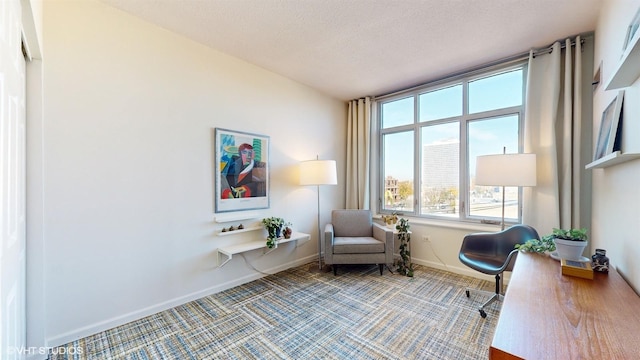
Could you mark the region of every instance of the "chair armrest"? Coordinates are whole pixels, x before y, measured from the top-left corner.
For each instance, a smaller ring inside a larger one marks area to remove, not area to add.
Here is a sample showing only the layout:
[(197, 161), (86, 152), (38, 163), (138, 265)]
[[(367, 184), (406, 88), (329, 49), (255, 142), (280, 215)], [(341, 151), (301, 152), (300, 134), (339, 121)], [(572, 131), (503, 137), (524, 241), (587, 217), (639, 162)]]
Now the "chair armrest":
[(395, 243), (394, 234), (393, 230), (375, 223), (373, 225), (373, 237), (378, 240), (385, 242), (385, 258), (386, 264), (393, 264), (393, 255)]
[(497, 247), (496, 238), (496, 233), (473, 233), (465, 236), (461, 245), (461, 252), (469, 253), (489, 253), (494, 252)]
[(333, 248), (334, 234), (334, 226), (330, 223), (325, 225), (325, 229), (323, 235), (323, 239), (319, 239), (319, 241), (323, 241), (324, 255), (324, 259), (326, 264), (333, 264), (333, 251), (332, 246)]
[(512, 269), (512, 262), (516, 259), (519, 252), (519, 250), (515, 249), (509, 253), (505, 262), (501, 268), (501, 271), (511, 271)]

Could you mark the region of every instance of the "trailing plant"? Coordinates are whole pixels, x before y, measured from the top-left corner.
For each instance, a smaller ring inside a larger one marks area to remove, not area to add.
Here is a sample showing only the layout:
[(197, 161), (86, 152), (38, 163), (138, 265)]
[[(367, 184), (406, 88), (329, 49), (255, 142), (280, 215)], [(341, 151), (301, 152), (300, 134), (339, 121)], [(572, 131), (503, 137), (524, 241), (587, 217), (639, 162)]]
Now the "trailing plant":
[(398, 239), (400, 240), (400, 244), (399, 249), (400, 259), (396, 261), (396, 271), (401, 274), (409, 277), (413, 277), (414, 273), (414, 269), (411, 260), (410, 248), (409, 243), (410, 243), (409, 220), (402, 218), (400, 218), (395, 228), (398, 230)]
[(275, 238), (269, 237), (268, 239), (267, 237), (266, 246), (269, 248), (274, 248), (277, 244), (277, 239)]
[(516, 244), (515, 249), (522, 251), (536, 253), (554, 252), (556, 249), (555, 243), (553, 241), (553, 236), (548, 235), (543, 237), (540, 239), (532, 239), (528, 240), (523, 244)]

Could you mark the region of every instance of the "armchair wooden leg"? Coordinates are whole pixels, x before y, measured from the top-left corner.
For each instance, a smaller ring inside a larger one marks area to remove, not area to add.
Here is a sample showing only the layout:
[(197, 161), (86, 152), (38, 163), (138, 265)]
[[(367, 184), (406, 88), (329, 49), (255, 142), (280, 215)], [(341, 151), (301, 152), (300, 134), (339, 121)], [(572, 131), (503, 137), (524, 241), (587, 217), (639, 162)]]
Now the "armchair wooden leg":
[(338, 265), (334, 264), (332, 265), (333, 269), (334, 276), (337, 276), (337, 266)]
[(383, 272), (384, 264), (378, 264), (380, 273), (380, 275), (383, 275)]

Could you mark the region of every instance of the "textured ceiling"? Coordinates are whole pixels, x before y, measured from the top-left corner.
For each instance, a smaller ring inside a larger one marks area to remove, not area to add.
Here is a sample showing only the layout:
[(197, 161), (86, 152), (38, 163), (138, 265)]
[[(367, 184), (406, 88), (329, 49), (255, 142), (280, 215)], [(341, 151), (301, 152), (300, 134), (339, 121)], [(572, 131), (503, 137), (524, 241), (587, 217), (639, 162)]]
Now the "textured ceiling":
[(338, 99), (347, 100), (368, 95), (379, 95), (416, 85), (467, 69), (547, 45), (558, 39), (594, 30), (602, 0), (101, 0), (103, 2), (223, 52), (317, 89)]

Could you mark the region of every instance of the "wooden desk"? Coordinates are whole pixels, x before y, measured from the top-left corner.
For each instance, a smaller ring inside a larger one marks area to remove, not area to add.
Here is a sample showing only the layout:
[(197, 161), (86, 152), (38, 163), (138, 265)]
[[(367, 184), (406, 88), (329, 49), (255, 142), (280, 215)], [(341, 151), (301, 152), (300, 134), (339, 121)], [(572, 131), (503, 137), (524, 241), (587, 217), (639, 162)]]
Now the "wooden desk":
[(501, 310), (489, 355), (491, 360), (504, 359), (640, 359), (640, 298), (613, 268), (608, 275), (595, 272), (593, 280), (562, 275), (559, 262), (543, 255), (520, 253), (517, 258)]

